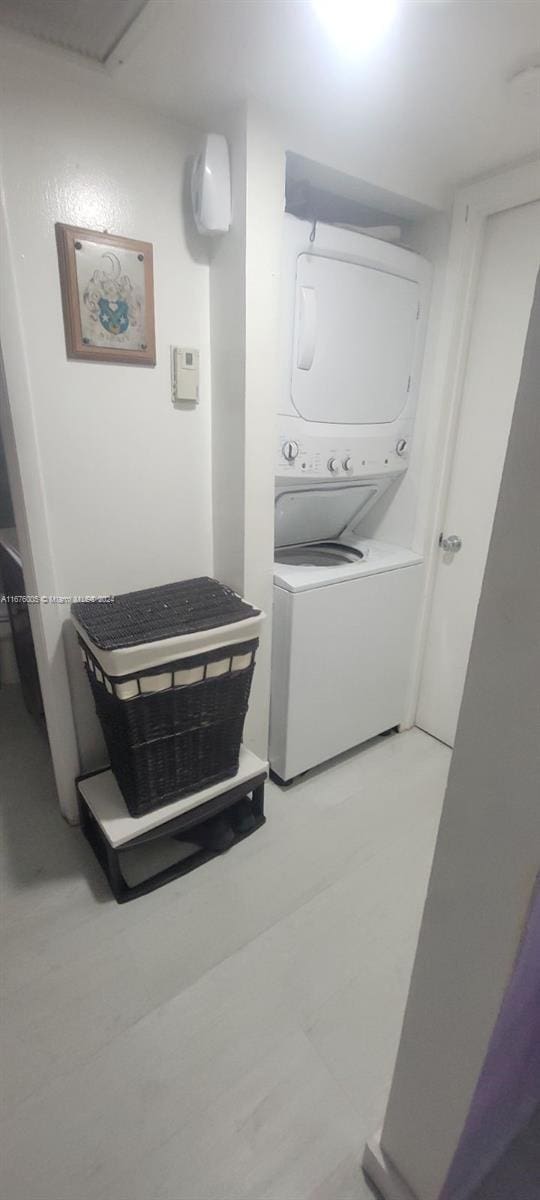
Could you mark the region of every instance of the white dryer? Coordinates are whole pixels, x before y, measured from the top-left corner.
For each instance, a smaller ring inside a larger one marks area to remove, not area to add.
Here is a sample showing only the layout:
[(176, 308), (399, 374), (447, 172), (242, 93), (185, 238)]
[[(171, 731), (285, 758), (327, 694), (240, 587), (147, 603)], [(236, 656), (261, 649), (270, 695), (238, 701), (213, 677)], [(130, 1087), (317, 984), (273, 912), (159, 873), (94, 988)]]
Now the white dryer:
[(391, 484), (407, 469), (419, 382), (427, 304), (429, 265), (416, 254), (362, 235), (320, 225), (312, 244), (309, 224), (286, 216), (283, 280), (283, 387), (276, 438), (274, 607), (270, 743), (270, 763), (275, 774), (284, 781), (402, 722), (421, 581), (421, 558), (411, 549), (361, 539), (361, 522)]
[(411, 447), (425, 331), (430, 270), (426, 261), (412, 251), (359, 234), (318, 224), (314, 243), (310, 242), (311, 225), (285, 214), (282, 283), (281, 392), (275, 449), (276, 482), (338, 479), (399, 473), (406, 470)]

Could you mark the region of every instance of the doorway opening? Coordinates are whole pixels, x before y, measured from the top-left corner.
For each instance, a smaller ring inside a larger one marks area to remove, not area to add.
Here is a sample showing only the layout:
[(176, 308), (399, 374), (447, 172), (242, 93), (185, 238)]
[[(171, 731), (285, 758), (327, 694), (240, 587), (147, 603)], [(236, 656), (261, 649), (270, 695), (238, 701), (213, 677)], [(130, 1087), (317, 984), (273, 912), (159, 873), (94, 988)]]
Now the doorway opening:
[(15, 507), (8, 474), (5, 443), (0, 428), (0, 783), (2, 835), (2, 874), (17, 889), (26, 886), (43, 870), (43, 847), (52, 811), (57, 809), (57, 796), (30, 618), (30, 604), (27, 598), (23, 559), (16, 524)]

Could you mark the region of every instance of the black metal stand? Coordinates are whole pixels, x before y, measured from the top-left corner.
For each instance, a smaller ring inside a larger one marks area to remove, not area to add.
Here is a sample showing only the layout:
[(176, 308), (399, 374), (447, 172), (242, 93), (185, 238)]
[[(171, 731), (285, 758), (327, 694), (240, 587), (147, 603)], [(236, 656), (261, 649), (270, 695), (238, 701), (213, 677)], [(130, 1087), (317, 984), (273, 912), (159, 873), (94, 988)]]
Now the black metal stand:
[[(221, 852), (204, 845), (205, 828), (217, 815), (235, 807), (240, 801), (252, 797), (249, 801), (253, 823), (245, 831), (235, 831), (230, 846), (237, 844), (265, 823), (264, 806), (264, 788), (266, 774), (262, 773), (240, 784), (225, 786), (221, 794), (190, 810), (133, 838), (117, 847), (112, 846), (88, 805), (79, 787), (77, 789), (82, 831), (92, 848), (106, 876), (117, 902), (123, 903), (146, 894), (195, 869)], [(201, 847), (189, 856), (135, 885), (129, 886), (122, 873), (120, 855), (146, 843), (171, 836), (194, 843), (201, 841)], [(76, 781), (77, 785), (84, 780), (102, 772), (94, 772), (79, 777)]]

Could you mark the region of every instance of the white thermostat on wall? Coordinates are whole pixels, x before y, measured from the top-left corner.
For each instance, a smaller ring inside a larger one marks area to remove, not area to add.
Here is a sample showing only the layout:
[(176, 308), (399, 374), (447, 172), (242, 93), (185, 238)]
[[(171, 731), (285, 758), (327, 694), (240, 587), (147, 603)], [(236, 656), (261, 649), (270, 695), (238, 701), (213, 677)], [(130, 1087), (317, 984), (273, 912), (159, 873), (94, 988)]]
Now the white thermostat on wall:
[(213, 235), (229, 231), (231, 222), (231, 191), (229, 154), (227, 142), (224, 136), (217, 134), (207, 134), (201, 149), (195, 160), (192, 173), (191, 191), (194, 218), (199, 234)]
[(199, 350), (192, 348), (171, 347), (172, 389), (172, 397), (173, 403), (181, 403), (196, 404), (199, 400)]

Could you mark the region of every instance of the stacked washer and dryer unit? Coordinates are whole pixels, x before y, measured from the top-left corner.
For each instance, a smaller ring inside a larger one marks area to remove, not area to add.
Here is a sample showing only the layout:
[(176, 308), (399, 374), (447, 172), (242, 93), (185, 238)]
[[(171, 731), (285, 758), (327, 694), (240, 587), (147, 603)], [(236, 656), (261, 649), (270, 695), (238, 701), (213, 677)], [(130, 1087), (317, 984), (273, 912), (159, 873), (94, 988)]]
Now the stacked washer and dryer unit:
[(391, 504), (400, 504), (396, 482), (407, 469), (413, 434), (427, 311), (429, 266), (418, 254), (368, 236), (320, 224), (311, 243), (312, 225), (286, 214), (283, 274), (283, 381), (275, 451), (275, 545), (270, 757), (273, 773), (283, 782), (403, 722), (422, 576), (422, 558), (407, 546), (390, 545), (362, 536), (362, 522), (393, 483), (395, 492)]

